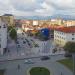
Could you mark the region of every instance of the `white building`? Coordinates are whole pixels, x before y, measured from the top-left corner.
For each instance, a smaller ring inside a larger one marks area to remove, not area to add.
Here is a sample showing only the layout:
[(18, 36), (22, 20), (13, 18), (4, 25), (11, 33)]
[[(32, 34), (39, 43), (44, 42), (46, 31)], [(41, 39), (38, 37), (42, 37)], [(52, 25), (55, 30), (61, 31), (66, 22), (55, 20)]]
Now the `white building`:
[(67, 20), (66, 22), (66, 26), (75, 26), (75, 20)]
[(63, 20), (61, 19), (51, 19), (51, 24), (54, 25), (54, 24), (61, 25), (63, 24)]
[(33, 26), (35, 26), (39, 25), (38, 20), (33, 20)]
[(75, 42), (75, 27), (74, 26), (72, 27), (66, 27), (56, 28), (54, 31), (54, 42), (59, 45), (62, 46), (63, 46), (68, 42)]
[(7, 46), (7, 24), (3, 21), (1, 17), (0, 18), (0, 54), (3, 55), (3, 54), (6, 50)]

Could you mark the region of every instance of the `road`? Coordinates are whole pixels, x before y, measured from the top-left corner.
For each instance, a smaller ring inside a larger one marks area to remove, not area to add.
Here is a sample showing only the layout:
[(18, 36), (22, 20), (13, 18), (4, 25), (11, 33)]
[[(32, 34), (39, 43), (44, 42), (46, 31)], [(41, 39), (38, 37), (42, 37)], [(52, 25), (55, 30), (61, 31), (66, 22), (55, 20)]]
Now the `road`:
[[(40, 58), (32, 58), (32, 62), (33, 60), (34, 64), (25, 64), (25, 60), (27, 59), (22, 60), (18, 60), (5, 62), (0, 62), (0, 69), (6, 69), (5, 74), (3, 75), (27, 75), (27, 72), (33, 67), (45, 67), (49, 69), (51, 73), (51, 75), (61, 75), (61, 71), (63, 74), (64, 75), (72, 75), (72, 73), (69, 69), (62, 65), (57, 62), (56, 61), (56, 60), (63, 59), (63, 56), (59, 55), (60, 56), (50, 56), (51, 59), (44, 61), (40, 60)], [(20, 65), (20, 69), (18, 71), (18, 63)]]

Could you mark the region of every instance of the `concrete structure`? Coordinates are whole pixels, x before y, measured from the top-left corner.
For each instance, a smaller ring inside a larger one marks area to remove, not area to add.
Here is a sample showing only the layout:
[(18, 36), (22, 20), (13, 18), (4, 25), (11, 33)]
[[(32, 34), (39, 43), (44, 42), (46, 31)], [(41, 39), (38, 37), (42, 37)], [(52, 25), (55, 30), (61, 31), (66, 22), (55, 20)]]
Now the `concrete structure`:
[(64, 27), (56, 28), (54, 31), (54, 42), (59, 45), (62, 46), (64, 46), (66, 43), (67, 42), (71, 41), (69, 42), (75, 42), (75, 27), (74, 26), (72, 27)]
[(3, 54), (6, 50), (7, 46), (7, 24), (2, 20), (4, 19), (0, 17), (0, 54), (3, 55)]

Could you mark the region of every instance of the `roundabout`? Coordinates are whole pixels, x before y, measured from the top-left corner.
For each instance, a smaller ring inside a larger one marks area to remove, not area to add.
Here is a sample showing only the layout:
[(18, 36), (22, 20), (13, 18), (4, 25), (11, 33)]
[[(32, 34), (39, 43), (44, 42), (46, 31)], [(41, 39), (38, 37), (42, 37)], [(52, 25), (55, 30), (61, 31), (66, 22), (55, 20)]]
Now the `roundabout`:
[(43, 67), (34, 67), (30, 69), (29, 74), (32, 75), (50, 75), (50, 72), (47, 68)]

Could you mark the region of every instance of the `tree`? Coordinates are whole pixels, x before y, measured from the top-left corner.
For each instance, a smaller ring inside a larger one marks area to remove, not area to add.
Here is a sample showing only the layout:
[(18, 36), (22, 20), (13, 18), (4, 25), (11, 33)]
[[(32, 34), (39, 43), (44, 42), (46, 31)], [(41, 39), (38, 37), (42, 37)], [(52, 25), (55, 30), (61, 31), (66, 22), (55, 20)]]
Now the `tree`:
[(12, 26), (8, 26), (8, 32), (12, 29), (14, 28)]
[(11, 39), (16, 40), (17, 36), (17, 33), (15, 29), (12, 29), (10, 33), (9, 34), (11, 38)]
[(66, 52), (71, 53), (75, 53), (75, 42), (67, 42), (64, 47), (63, 47)]

